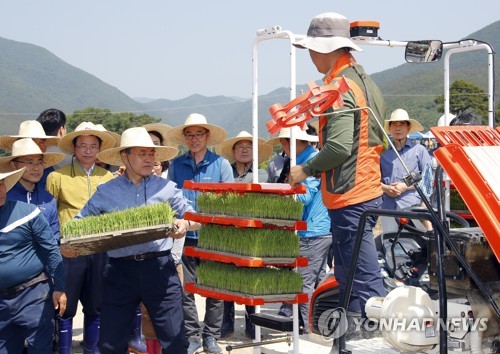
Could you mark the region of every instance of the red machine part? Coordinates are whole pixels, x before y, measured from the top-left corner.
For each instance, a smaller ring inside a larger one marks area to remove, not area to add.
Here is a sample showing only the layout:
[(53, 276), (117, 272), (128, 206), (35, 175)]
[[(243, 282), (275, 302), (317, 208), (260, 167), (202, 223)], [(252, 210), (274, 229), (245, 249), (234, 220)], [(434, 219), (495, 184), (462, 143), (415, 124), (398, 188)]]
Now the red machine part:
[(433, 154), (437, 159), (450, 178), (477, 222), (481, 228), (496, 257), (500, 261), (500, 181), (496, 175), (500, 167), (500, 131), (484, 126), (458, 126), (454, 127), (437, 127), (430, 129), (442, 146)]
[(273, 119), (266, 123), (269, 133), (273, 135), (279, 133), (280, 129), (286, 127), (299, 126), (303, 131), (307, 128), (306, 124), (308, 120), (312, 119), (314, 114), (320, 114), (330, 107), (335, 108), (341, 107), (344, 103), (340, 95), (350, 90), (345, 78), (342, 78), (333, 84), (318, 86), (314, 81), (309, 83), (309, 91), (297, 97), (289, 102), (284, 106), (279, 103), (273, 105), (268, 109)]

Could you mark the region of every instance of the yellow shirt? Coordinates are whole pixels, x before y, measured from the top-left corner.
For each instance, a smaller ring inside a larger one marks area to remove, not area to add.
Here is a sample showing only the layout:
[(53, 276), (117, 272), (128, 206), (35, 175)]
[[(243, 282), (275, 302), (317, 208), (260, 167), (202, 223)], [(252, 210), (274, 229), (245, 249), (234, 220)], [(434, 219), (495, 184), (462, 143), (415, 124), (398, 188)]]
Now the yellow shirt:
[(94, 167), (89, 176), (75, 159), (74, 164), (67, 165), (50, 173), (47, 178), (46, 187), (47, 191), (53, 195), (57, 202), (57, 206), (59, 219), (61, 225), (75, 217), (94, 193), (99, 185), (113, 179), (112, 173), (96, 165)]

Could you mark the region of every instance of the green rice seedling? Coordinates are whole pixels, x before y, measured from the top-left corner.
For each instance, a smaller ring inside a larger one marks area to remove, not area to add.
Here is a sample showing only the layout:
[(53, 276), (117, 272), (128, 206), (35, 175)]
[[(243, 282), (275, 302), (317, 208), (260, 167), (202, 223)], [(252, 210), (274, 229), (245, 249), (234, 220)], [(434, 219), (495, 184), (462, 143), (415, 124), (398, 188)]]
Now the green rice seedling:
[(245, 256), (265, 258), (294, 258), (299, 256), (299, 237), (294, 231), (278, 229), (238, 228), (230, 226), (225, 226), (209, 224), (203, 226), (199, 232), (198, 247), (207, 250), (223, 252)]
[(290, 269), (283, 269), (270, 267), (260, 268), (237, 267), (233, 265), (214, 262), (202, 262), (197, 269), (197, 274), (198, 284), (204, 286), (221, 290), (236, 292), (249, 295), (269, 295), (292, 294), (297, 294), (302, 292), (302, 278), (300, 274)]
[(303, 209), (303, 204), (291, 197), (286, 197), (278, 195), (259, 193), (248, 193), (244, 194), (232, 193), (203, 193), (198, 196), (197, 202), (198, 212), (203, 213), (242, 217), (262, 218), (292, 220), (301, 220)]
[(69, 221), (61, 226), (61, 236), (64, 238), (78, 237), (87, 235), (119, 231), (137, 228), (149, 227), (157, 225), (168, 224), (173, 222), (175, 214), (170, 205), (166, 203), (155, 204), (131, 208), (123, 210)]

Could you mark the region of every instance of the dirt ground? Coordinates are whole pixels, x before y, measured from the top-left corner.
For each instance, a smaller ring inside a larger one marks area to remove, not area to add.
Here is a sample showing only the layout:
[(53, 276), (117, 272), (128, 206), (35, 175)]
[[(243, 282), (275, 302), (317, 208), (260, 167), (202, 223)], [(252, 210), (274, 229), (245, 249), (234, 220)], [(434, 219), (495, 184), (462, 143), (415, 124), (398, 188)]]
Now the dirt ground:
[[(245, 306), (236, 304), (235, 309), (235, 331), (233, 335), (227, 338), (218, 341), (218, 343), (225, 353), (229, 353), (226, 349), (228, 345), (236, 345), (247, 344), (252, 342), (249, 338), (245, 336), (245, 323), (244, 318)], [(83, 339), (83, 315), (80, 308), (74, 320), (73, 335), (73, 354), (84, 354), (80, 344)], [(305, 336), (301, 336), (299, 345), (300, 353), (309, 354), (313, 353), (316, 354), (329, 353), (330, 347), (328, 343), (319, 344), (309, 341)], [(293, 348), (284, 342), (279, 344), (267, 345), (261, 348), (261, 353), (271, 353), (275, 354), (291, 352)], [(269, 330), (265, 328), (261, 328), (261, 335), (264, 340), (275, 339), (285, 337), (287, 334)], [(196, 295), (196, 300), (199, 316), (202, 319), (204, 315), (205, 301), (203, 297)], [(266, 312), (276, 314), (279, 308), (279, 304), (269, 304), (261, 307), (261, 312)], [(235, 349), (230, 352), (236, 354), (254, 354), (254, 348), (250, 347), (247, 348)]]

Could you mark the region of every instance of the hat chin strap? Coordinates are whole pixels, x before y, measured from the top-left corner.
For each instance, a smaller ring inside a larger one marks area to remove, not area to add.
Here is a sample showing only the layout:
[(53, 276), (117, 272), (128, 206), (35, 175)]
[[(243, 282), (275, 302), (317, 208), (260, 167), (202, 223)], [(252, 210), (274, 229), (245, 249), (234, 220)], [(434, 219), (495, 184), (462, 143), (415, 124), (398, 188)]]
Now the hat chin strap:
[[(127, 153), (125, 153), (127, 161), (128, 161), (128, 165), (129, 165), (131, 170), (138, 176), (142, 179), (144, 179), (149, 176), (143, 176), (136, 171), (132, 166), (132, 164), (131, 164)], [(125, 173), (127, 173), (127, 171), (129, 168), (128, 166), (126, 169), (125, 168)], [(135, 184), (135, 181), (134, 182)]]

